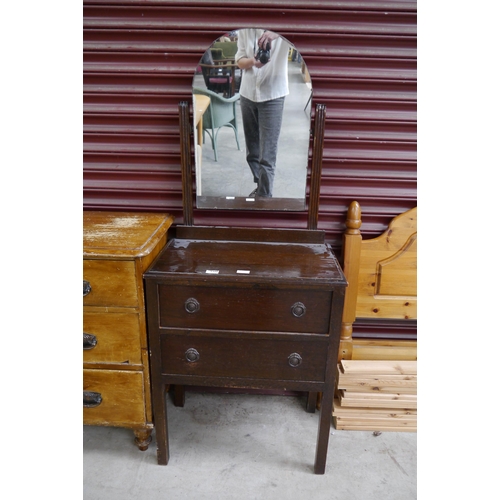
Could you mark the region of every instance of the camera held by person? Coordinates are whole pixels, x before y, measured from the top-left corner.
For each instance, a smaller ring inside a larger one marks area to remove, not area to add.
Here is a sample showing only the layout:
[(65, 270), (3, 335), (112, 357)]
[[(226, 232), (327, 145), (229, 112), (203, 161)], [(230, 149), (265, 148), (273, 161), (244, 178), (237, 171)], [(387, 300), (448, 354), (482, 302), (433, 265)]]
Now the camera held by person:
[(255, 57), (257, 60), (263, 64), (267, 64), (269, 62), (270, 58), (271, 43), (269, 42), (268, 41), (265, 47), (260, 47)]

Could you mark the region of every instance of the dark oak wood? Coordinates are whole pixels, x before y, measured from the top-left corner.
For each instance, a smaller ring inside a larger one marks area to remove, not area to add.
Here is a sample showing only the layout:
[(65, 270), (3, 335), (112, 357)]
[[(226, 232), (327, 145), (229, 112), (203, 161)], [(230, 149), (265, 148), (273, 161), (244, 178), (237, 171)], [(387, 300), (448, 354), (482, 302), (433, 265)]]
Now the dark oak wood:
[[(179, 227), (176, 236), (171, 240), (145, 275), (151, 355), (153, 401), (157, 431), (158, 463), (167, 464), (169, 452), (164, 387), (169, 384), (217, 387), (267, 388), (309, 391), (307, 411), (314, 412), (317, 392), (325, 393), (320, 411), (315, 472), (321, 474), (325, 469), (336, 373), (335, 367), (340, 335), (340, 325), (346, 282), (337, 260), (325, 242), (318, 243), (313, 231), (294, 232), (293, 241), (308, 240), (311, 236), (315, 243), (284, 242), (281, 230), (273, 230), (278, 242), (272, 240), (273, 231), (250, 231), (257, 240), (260, 232), (266, 235), (265, 241), (249, 241), (247, 231), (228, 231), (232, 235), (242, 234), (242, 240), (219, 240), (206, 228), (199, 232)], [(205, 239), (179, 239), (182, 234), (204, 234)], [(227, 236), (226, 231), (214, 228), (214, 235)]]
[(172, 238), (144, 276), (147, 302), (152, 391), (159, 464), (166, 465), (169, 459), (169, 449), (165, 387), (174, 386), (174, 405), (184, 406), (184, 386), (290, 390), (308, 393), (306, 411), (315, 412), (318, 393), (323, 393), (319, 416), (314, 473), (324, 474), (331, 422), (341, 321), (346, 281), (337, 259), (326, 242), (324, 232), (317, 230), (325, 109), (324, 105), (317, 105), (316, 112), (308, 228), (301, 230), (225, 227), (195, 227), (193, 220), (193, 186), (191, 172), (187, 103), (180, 103), (184, 225), (176, 227)]
[(230, 241), (235, 239), (238, 241), (260, 242), (289, 243), (324, 243), (325, 235), (324, 231), (308, 231), (293, 229), (283, 229), (249, 228), (239, 227), (195, 226), (191, 227), (181, 226), (176, 227), (176, 237), (183, 239), (205, 239)]
[(181, 160), (182, 184), (183, 196), (183, 208), (184, 224), (188, 226), (193, 225), (193, 181), (191, 159), (191, 134), (189, 120), (189, 104), (185, 101), (179, 103), (179, 121), (181, 137), (181, 148), (180, 152)]
[[(310, 179), (310, 192), (308, 198), (308, 224), (307, 229), (315, 230), (318, 226), (320, 188), (326, 115), (326, 106), (322, 104), (316, 104)], [(191, 151), (191, 127), (189, 119), (189, 105), (188, 101), (181, 101), (179, 107), (180, 143), (182, 176), (184, 225), (189, 226), (194, 225), (194, 203), (192, 158)], [(259, 198), (249, 199), (241, 197), (230, 198), (212, 198), (208, 201), (207, 197), (199, 196), (196, 201), (197, 209), (266, 210), (289, 211), (304, 211), (306, 207), (302, 199), (285, 198), (279, 199), (263, 199)], [(217, 205), (214, 209), (214, 200)]]
[(267, 198), (259, 197), (255, 198), (241, 197), (216, 197), (196, 196), (196, 205), (199, 210), (204, 208), (211, 209), (252, 210), (272, 210), (302, 212), (305, 210), (305, 200), (297, 198)]
[(174, 401), (174, 405), (178, 407), (184, 407), (185, 401), (185, 391), (184, 386), (180, 385), (175, 385), (174, 387), (173, 385)]
[(310, 188), (308, 216), (308, 229), (314, 230), (318, 228), (319, 206), (320, 190), (323, 150), (325, 125), (326, 117), (326, 107), (322, 104), (316, 105), (314, 130), (313, 147)]
[(307, 413), (315, 413), (317, 403), (318, 393), (314, 392), (308, 392), (306, 408)]
[[(247, 339), (243, 332), (227, 337), (218, 337), (215, 333), (209, 336), (161, 333), (161, 361), (162, 375), (192, 375), (216, 377), (281, 380), (292, 380), (296, 381), (309, 380), (323, 382), (325, 377), (327, 337), (323, 342), (305, 342), (295, 338), (289, 341), (266, 339)], [(290, 358), (293, 354), (299, 354), (303, 361), (297, 366), (291, 365)], [(188, 352), (190, 349), (198, 354), (190, 359)]]

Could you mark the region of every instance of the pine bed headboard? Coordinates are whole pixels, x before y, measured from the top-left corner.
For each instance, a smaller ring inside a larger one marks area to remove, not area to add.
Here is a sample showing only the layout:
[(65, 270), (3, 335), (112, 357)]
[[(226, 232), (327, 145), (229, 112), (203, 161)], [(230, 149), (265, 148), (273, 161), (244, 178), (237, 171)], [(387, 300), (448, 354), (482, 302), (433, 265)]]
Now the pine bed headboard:
[(353, 324), (357, 318), (413, 320), (417, 319), (417, 207), (400, 214), (393, 219), (384, 233), (375, 238), (363, 240), (360, 229), (361, 225), (361, 207), (357, 201), (353, 201), (348, 208), (342, 253), (343, 270), (348, 282), (342, 321), (341, 343), (339, 353), (339, 359), (352, 359), (352, 342)]

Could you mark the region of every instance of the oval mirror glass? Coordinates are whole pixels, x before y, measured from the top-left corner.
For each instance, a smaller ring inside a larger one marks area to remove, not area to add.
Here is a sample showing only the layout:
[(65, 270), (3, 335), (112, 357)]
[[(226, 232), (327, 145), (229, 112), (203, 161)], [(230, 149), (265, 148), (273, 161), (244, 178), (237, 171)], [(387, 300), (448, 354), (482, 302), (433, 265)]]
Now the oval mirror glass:
[(212, 43), (201, 57), (193, 79), (193, 108), (196, 178), (196, 204), (198, 208), (280, 210), (305, 211), (305, 201), (310, 128), (310, 115), (312, 87), (307, 67), (300, 54), (290, 42), (274, 32), (253, 28), (244, 28), (225, 34)]

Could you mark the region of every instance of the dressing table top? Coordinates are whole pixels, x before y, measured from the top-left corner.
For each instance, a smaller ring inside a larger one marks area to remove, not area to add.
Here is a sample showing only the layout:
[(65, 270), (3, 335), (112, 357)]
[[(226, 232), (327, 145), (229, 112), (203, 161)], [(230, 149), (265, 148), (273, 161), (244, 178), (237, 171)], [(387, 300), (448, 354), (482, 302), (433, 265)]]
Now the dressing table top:
[(337, 261), (326, 245), (316, 244), (301, 244), (218, 241), (173, 239), (168, 245), (153, 267), (148, 271), (147, 275), (170, 274), (203, 274), (210, 278), (245, 278), (250, 281), (257, 278), (260, 283), (264, 279), (268, 278), (284, 280), (305, 281), (311, 280), (318, 285), (333, 281), (338, 284), (344, 280)]
[[(216, 281), (221, 279), (263, 283), (267, 280), (278, 280), (283, 283), (319, 286), (345, 284), (345, 279), (338, 262), (328, 245), (322, 241), (323, 235), (322, 231), (284, 231), (288, 236), (277, 230), (251, 230), (228, 228), (206, 228), (208, 231), (188, 229), (183, 232), (180, 227), (177, 236), (170, 241), (146, 274), (145, 278), (166, 275), (203, 275), (207, 281)], [(198, 237), (204, 233), (206, 237)]]

